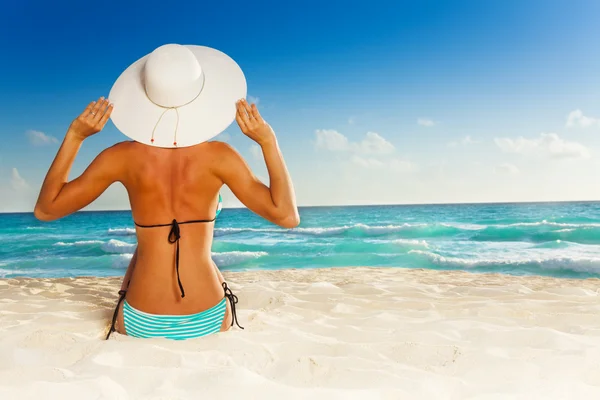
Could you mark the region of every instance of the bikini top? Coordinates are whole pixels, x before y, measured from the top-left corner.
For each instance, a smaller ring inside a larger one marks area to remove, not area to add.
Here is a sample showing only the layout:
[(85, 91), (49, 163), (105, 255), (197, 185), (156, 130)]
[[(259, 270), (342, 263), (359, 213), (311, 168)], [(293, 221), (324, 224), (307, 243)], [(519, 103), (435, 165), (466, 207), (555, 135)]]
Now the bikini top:
[(219, 198), (216, 213), (214, 218), (209, 220), (191, 220), (187, 221), (179, 222), (174, 218), (171, 223), (167, 224), (147, 225), (140, 225), (134, 221), (135, 225), (141, 228), (149, 228), (171, 226), (171, 229), (169, 233), (168, 238), (169, 242), (173, 244), (174, 242), (176, 245), (176, 271), (178, 284), (181, 292), (181, 298), (185, 297), (185, 293), (180, 279), (179, 272), (179, 240), (181, 237), (179, 225), (185, 224), (200, 223), (209, 223), (215, 221), (217, 217), (220, 213), (222, 209), (222, 198), (219, 193)]

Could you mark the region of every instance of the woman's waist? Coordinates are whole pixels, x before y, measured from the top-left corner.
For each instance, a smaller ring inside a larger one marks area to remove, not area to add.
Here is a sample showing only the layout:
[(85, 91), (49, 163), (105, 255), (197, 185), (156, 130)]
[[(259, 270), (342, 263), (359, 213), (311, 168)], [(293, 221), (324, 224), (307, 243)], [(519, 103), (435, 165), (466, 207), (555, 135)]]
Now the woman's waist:
[(180, 262), (184, 261), (190, 263), (208, 263), (211, 259), (211, 243), (201, 242), (203, 241), (195, 242), (190, 241), (175, 243), (170, 243), (166, 241), (138, 240), (137, 253), (138, 262), (152, 263), (159, 260), (164, 261), (169, 260), (174, 263), (178, 251)]
[(218, 304), (225, 296), (224, 290), (220, 284), (210, 285), (213, 287), (201, 288), (197, 286), (188, 285), (189, 289), (186, 293), (185, 298), (181, 298), (176, 289), (161, 287), (139, 287), (142, 285), (136, 285), (132, 283), (128, 290), (125, 298), (131, 306), (141, 311), (154, 314), (188, 315), (204, 311)]
[[(187, 314), (199, 312), (214, 305), (224, 297), (224, 290), (212, 262), (202, 265), (187, 265), (185, 269), (180, 266), (179, 279), (174, 265), (143, 265), (138, 261), (132, 274), (126, 296), (127, 301), (135, 308), (149, 313), (164, 314)], [(183, 297), (181, 287), (185, 288)]]

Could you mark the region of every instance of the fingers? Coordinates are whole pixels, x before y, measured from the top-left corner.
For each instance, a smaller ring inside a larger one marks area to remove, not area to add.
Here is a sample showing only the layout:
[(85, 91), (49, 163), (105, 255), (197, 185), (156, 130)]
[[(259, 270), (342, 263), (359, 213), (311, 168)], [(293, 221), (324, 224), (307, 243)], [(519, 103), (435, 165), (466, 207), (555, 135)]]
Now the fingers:
[(91, 114), (92, 119), (95, 123), (99, 123), (103, 120), (105, 115), (108, 111), (109, 105), (109, 100), (102, 97), (101, 97), (98, 101)]
[(81, 116), (85, 116), (83, 117), (90, 115), (90, 112), (91, 114), (93, 107), (97, 104), (95, 103), (97, 102), (93, 101), (91, 102), (90, 102), (81, 115)]
[(240, 101), (238, 101), (236, 105), (236, 120), (238, 124), (243, 132), (247, 132), (248, 126), (248, 117), (244, 108)]
[(105, 125), (109, 118), (112, 112), (113, 108), (113, 104), (109, 104), (107, 108), (106, 107), (106, 111), (102, 117), (99, 122), (100, 126), (102, 127)]
[(255, 104), (252, 104), (251, 107), (252, 114), (253, 116), (257, 121), (258, 122), (263, 122), (263, 120)]
[(90, 113), (93, 118), (101, 118), (101, 115), (98, 117), (98, 115), (101, 111), (105, 101), (104, 98), (105, 97), (100, 97), (93, 107)]
[(76, 118), (71, 124), (68, 131), (82, 140), (102, 130), (108, 120), (109, 119), (113, 109), (113, 105), (109, 103), (108, 99), (101, 97), (96, 101), (92, 101), (86, 108), (81, 115)]
[(242, 105), (244, 110), (248, 116), (249, 121), (250, 120), (254, 119), (254, 118), (251, 107), (250, 106), (245, 99), (242, 99), (241, 101), (241, 105)]
[(239, 126), (243, 133), (247, 131), (247, 128), (244, 122), (241, 118), (239, 114), (237, 112), (236, 115), (236, 122), (237, 122)]
[(250, 121), (250, 117), (247, 110), (245, 103), (244, 105), (244, 100), (240, 100), (237, 106), (237, 111), (242, 119), (246, 124), (247, 126)]
[(94, 120), (97, 122), (101, 121), (104, 117), (105, 113), (108, 111), (109, 103), (108, 99), (103, 99), (97, 103), (101, 104), (100, 105), (99, 108), (96, 112), (96, 115), (94, 115)]

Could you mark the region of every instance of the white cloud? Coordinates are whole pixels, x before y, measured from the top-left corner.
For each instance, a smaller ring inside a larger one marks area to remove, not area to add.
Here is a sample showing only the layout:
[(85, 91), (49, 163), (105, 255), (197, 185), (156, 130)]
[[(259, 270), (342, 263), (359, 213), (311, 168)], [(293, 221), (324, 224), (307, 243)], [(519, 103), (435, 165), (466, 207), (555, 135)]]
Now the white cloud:
[(58, 143), (58, 139), (50, 135), (48, 135), (40, 131), (32, 130), (27, 130), (26, 134), (31, 144), (35, 146), (41, 146), (50, 144), (54, 143)]
[(317, 139), (314, 146), (318, 149), (324, 149), (330, 151), (339, 152), (348, 151), (350, 148), (350, 143), (346, 137), (342, 134), (334, 130), (316, 130), (316, 135)]
[(363, 154), (389, 154), (395, 151), (395, 146), (375, 132), (367, 132), (366, 138), (359, 143), (354, 143), (352, 144), (356, 151)]
[(521, 137), (515, 139), (509, 138), (495, 138), (494, 141), (499, 148), (505, 152), (526, 155), (548, 156), (552, 158), (580, 158), (585, 159), (590, 158), (590, 153), (588, 149), (580, 143), (567, 141), (561, 138), (556, 133), (541, 133), (540, 137), (533, 139), (528, 139)]
[(344, 135), (334, 130), (316, 130), (317, 139), (314, 146), (318, 149), (323, 149), (334, 152), (349, 154), (351, 164), (367, 169), (383, 169), (395, 172), (407, 172), (415, 169), (415, 165), (410, 162), (394, 157), (395, 149), (394, 145), (378, 134), (374, 132), (367, 132), (365, 138), (358, 142), (352, 142)]
[(364, 158), (356, 155), (352, 157), (352, 162), (355, 164), (365, 168), (380, 168), (384, 167), (385, 164), (380, 160), (373, 158)]
[(250, 148), (250, 152), (254, 158), (255, 159), (259, 161), (263, 159), (262, 151), (259, 145), (253, 144)]
[(257, 105), (257, 107), (260, 101), (260, 98), (258, 97), (251, 96), (247, 96), (247, 99), (248, 103), (252, 104), (253, 103)]
[(583, 115), (583, 112), (579, 109), (573, 111), (569, 114), (567, 118), (566, 127), (571, 128), (575, 127), (586, 128), (594, 126), (600, 127), (600, 119), (591, 117), (587, 117)]
[(10, 184), (13, 189), (18, 191), (23, 190), (29, 189), (30, 187), (28, 183), (21, 177), (17, 169), (18, 168), (12, 168)]
[(417, 121), (418, 125), (426, 127), (432, 127), (436, 125), (436, 121), (435, 123), (433, 120), (425, 118), (419, 118)]
[(494, 168), (494, 172), (497, 174), (514, 175), (519, 174), (520, 170), (515, 165), (507, 163), (498, 166)]
[(346, 136), (334, 130), (316, 130), (317, 140), (315, 144), (317, 149), (323, 149), (336, 152), (351, 152), (359, 154), (392, 154), (395, 150), (395, 146), (375, 132), (367, 132), (366, 136), (361, 142), (350, 142)]
[(456, 147), (459, 145), (467, 146), (466, 145), (481, 143), (479, 142), (481, 141), (472, 139), (471, 136), (468, 135), (458, 141), (453, 141), (449, 143), (448, 144), (449, 147)]
[(0, 212), (31, 212), (33, 209), (37, 198), (37, 194), (26, 180), (22, 177), (17, 168), (11, 168), (7, 169), (0, 169)]

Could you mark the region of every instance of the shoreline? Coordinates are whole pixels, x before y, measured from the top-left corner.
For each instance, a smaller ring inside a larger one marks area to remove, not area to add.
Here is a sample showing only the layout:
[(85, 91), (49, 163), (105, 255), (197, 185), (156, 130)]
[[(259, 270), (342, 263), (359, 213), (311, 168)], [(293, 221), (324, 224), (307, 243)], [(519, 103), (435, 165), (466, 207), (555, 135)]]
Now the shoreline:
[(103, 340), (118, 296), (121, 277), (85, 278), (8, 278), (0, 280), (0, 398), (112, 398), (192, 398), (201, 390), (209, 398), (244, 396), (257, 392), (261, 398), (283, 396), (289, 399), (354, 399), (377, 398), (447, 399), (481, 397), (492, 398), (599, 398), (600, 386), (600, 278), (576, 279), (398, 268), (352, 267), (342, 268), (236, 272), (222, 272), (238, 299), (238, 318), (244, 330), (237, 328), (215, 335), (183, 341), (163, 339), (138, 339), (114, 333), (108, 341)]

